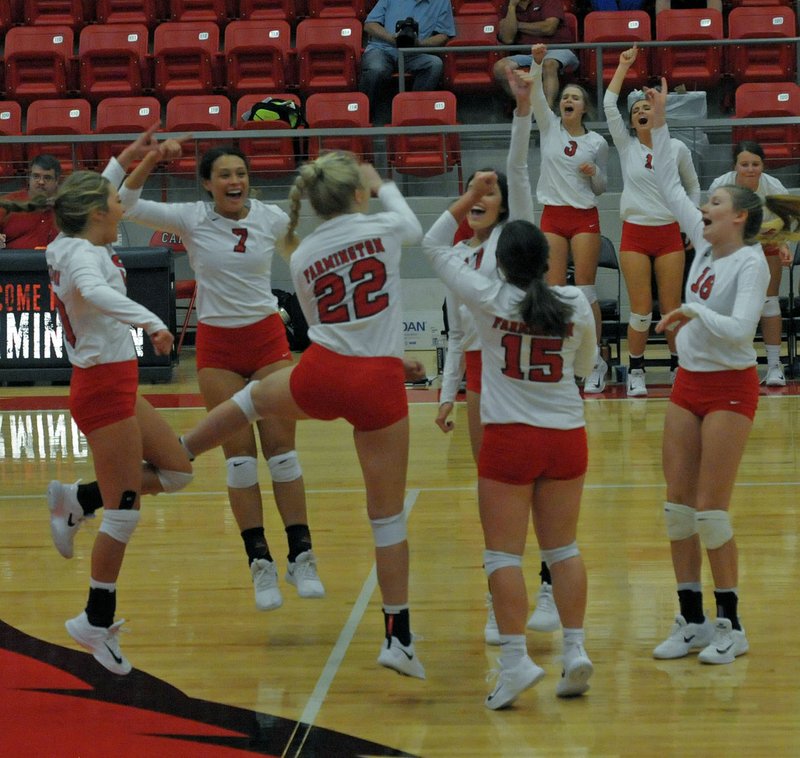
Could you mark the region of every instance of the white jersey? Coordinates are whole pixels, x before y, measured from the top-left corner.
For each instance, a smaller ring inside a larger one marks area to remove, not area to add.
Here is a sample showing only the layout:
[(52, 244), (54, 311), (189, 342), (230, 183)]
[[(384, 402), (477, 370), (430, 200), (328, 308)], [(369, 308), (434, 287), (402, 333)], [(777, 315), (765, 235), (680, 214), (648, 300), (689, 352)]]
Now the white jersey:
[(313, 342), (339, 354), (363, 357), (402, 357), (404, 352), (400, 276), (401, 244), (419, 242), (422, 235), (421, 225), (394, 183), (386, 181), (377, 193), (386, 211), (374, 214), (356, 213), (341, 215), (325, 221), (302, 240), (290, 259), (291, 275), (301, 307), (309, 325), (309, 337)]
[[(645, 226), (657, 226), (673, 223), (676, 219), (664, 202), (655, 180), (653, 150), (642, 143), (631, 134), (621, 115), (617, 105), (617, 94), (607, 90), (604, 97), (604, 108), (609, 130), (619, 155), (623, 179), (623, 190), (620, 202), (620, 215), (623, 221)], [(700, 185), (688, 146), (676, 139), (672, 139), (663, 157), (676, 165), (680, 180), (690, 200), (697, 206), (700, 201)]]
[(692, 371), (702, 372), (745, 369), (756, 365), (756, 353), (752, 342), (759, 322), (769, 280), (769, 270), (760, 244), (744, 245), (732, 254), (717, 258), (713, 257), (710, 244), (704, 239), (702, 214), (681, 188), (674, 163), (657, 159), (669, 150), (669, 132), (665, 126), (653, 130), (654, 151), (657, 168), (655, 172), (659, 187), (668, 205), (695, 247), (696, 253), (689, 273), (682, 311), (693, 319), (678, 332), (676, 341), (680, 366)]
[(58, 299), (67, 352), (71, 365), (83, 368), (135, 359), (136, 353), (130, 330), (131, 325), (142, 328), (149, 334), (168, 328), (154, 313), (127, 297), (123, 264), (109, 247), (94, 245), (85, 239), (61, 235), (46, 248), (46, 258), (53, 291)]
[(186, 249), (197, 283), (197, 316), (199, 321), (212, 326), (228, 328), (247, 326), (262, 320), (278, 310), (277, 298), (271, 292), (271, 268), (277, 241), (286, 234), (288, 215), (278, 206), (250, 198), (247, 216), (237, 220), (226, 218), (215, 211), (213, 202), (163, 203), (139, 199), (140, 190), (129, 190), (124, 187), (119, 191), (124, 203), (132, 196), (138, 200), (126, 214), (126, 220), (134, 220), (150, 227), (179, 235)]
[(596, 356), (596, 339), (593, 313), (583, 293), (575, 287), (553, 287), (554, 293), (573, 306), (572, 331), (566, 338), (533, 335), (521, 320), (519, 306), (524, 294), (521, 289), (502, 280), (497, 270), (483, 273), (474, 270), (452, 253), (452, 247), (435, 245), (436, 234), (429, 232), (422, 245), (437, 274), (470, 308), (480, 334), (482, 359), (481, 419), (483, 423), (519, 423), (551, 429), (572, 429), (584, 426), (583, 401), (575, 381), (575, 375), (586, 376), (592, 371)]
[[(443, 372), (440, 402), (454, 402), (464, 372), (464, 352), (481, 349), (479, 335), (470, 310), (456, 295), (450, 293), (447, 298), (448, 310), (448, 347)], [(522, 219), (534, 222), (534, 211), (529, 172), (527, 161), (531, 128), (531, 115), (519, 117), (515, 114), (513, 120), (506, 169), (508, 188), (509, 220)], [(468, 259), (472, 267), (482, 272), (493, 272), (496, 267), (496, 247), (504, 222), (496, 225), (483, 245), (475, 249), (463, 241), (450, 249), (461, 258)], [(434, 225), (438, 237), (431, 244), (450, 245), (458, 225), (447, 210), (440, 219), (442, 225)]]
[[(547, 103), (542, 86), (542, 66), (533, 62), (530, 69), (534, 76), (532, 91), (532, 108), (541, 136), (541, 169), (536, 189), (538, 202), (543, 205), (564, 206), (580, 209), (596, 208), (597, 196), (605, 191), (607, 183), (608, 142), (599, 134), (591, 131), (579, 136), (572, 136), (563, 126), (561, 120), (551, 109)], [(597, 169), (594, 176), (588, 176), (581, 173), (578, 168), (585, 163), (594, 163)]]

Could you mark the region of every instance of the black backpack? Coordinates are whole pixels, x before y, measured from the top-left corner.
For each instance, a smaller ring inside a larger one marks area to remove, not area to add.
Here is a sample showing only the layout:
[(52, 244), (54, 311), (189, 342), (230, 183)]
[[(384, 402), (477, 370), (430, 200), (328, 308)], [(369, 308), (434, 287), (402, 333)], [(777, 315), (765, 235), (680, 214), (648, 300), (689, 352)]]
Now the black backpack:
[(257, 122), (262, 121), (266, 122), (283, 121), (292, 129), (307, 125), (302, 106), (291, 100), (268, 97), (254, 105), (241, 116), (246, 121)]

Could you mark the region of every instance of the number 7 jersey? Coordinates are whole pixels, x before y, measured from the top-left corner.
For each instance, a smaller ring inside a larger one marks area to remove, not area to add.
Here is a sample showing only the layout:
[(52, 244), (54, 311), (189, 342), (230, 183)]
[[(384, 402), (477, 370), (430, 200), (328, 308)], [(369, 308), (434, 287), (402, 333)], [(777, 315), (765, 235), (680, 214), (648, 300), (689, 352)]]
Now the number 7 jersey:
[(403, 357), (400, 261), (402, 243), (418, 243), (423, 235), (421, 225), (394, 183), (388, 182), (381, 186), (378, 195), (386, 211), (374, 214), (353, 213), (340, 215), (322, 222), (314, 231), (304, 238), (290, 258), (291, 275), (300, 304), (309, 326), (309, 337), (313, 342), (339, 354), (363, 357)]

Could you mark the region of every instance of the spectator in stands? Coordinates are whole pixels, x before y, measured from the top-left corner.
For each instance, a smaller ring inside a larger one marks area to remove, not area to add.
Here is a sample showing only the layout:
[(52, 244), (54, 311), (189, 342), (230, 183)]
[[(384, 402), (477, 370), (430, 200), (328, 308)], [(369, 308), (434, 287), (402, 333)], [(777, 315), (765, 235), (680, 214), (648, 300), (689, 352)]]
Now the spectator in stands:
[[(368, 96), (374, 110), (393, 74), (398, 71), (398, 48), (422, 48), (444, 46), (456, 33), (451, 3), (447, 0), (430, 0), (422, 4), (415, 0), (379, 0), (365, 19), (364, 30), (370, 38), (362, 57), (359, 89)], [(430, 91), (438, 89), (443, 71), (443, 61), (439, 55), (424, 53), (415, 53), (404, 56), (404, 70), (413, 75), (413, 89), (417, 91)], [(411, 23), (405, 26), (402, 22), (410, 19), (416, 24), (416, 30)], [(377, 120), (373, 111), (373, 123)]]
[[(545, 44), (549, 47), (543, 63), (543, 87), (548, 105), (552, 108), (559, 89), (559, 72), (570, 73), (578, 68), (578, 59), (573, 51), (565, 49), (553, 49), (549, 46), (575, 42), (572, 33), (566, 25), (563, 0), (543, 0), (537, 4), (529, 0), (508, 0), (501, 6), (498, 28), (498, 41), (505, 45), (526, 45)], [(513, 97), (508, 85), (507, 70), (530, 67), (532, 59), (530, 53), (509, 56), (499, 60), (494, 66), (494, 78), (509, 96)]]
[[(664, 10), (676, 9), (676, 10), (700, 8), (707, 8), (716, 10), (722, 13), (723, 11), (722, 0), (655, 0), (655, 10), (656, 14)], [(620, 10), (624, 9), (620, 5)]]
[[(19, 249), (44, 248), (57, 236), (58, 232), (52, 208), (48, 206), (43, 209), (26, 212), (10, 212), (0, 209), (0, 248)], [(53, 197), (58, 187), (61, 174), (60, 160), (50, 154), (40, 154), (30, 162), (28, 188), (6, 195), (3, 199), (24, 202), (38, 196)]]

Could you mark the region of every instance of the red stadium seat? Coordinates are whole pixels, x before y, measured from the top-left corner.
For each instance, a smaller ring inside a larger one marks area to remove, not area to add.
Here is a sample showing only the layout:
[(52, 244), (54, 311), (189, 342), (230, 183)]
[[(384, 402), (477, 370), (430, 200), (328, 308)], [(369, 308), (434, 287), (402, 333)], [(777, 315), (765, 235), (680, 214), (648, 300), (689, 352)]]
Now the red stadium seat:
[[(731, 74), (736, 84), (747, 82), (780, 82), (794, 79), (796, 70), (796, 46), (792, 43), (784, 44), (736, 45), (726, 46), (728, 56), (726, 66), (727, 73)], [(728, 16), (728, 39), (736, 39), (783, 37), (796, 37), (796, 19), (793, 9), (782, 6), (770, 6), (768, 7), (738, 7), (731, 10)]]
[(10, 3), (6, 2), (0, 4), (0, 33), (5, 34), (11, 27), (13, 23), (12, 12)]
[(63, 25), (71, 27), (74, 31), (78, 31), (93, 18), (92, 13), (93, 4), (82, 0), (24, 0), (24, 21), (26, 26), (52, 26)]
[[(305, 104), (305, 112), (308, 128), (313, 129), (368, 128), (372, 126), (370, 121), (368, 97), (359, 91), (351, 93), (317, 93), (310, 95)], [(361, 160), (370, 162), (374, 160), (372, 139), (368, 135), (336, 135), (308, 138), (309, 159), (315, 159), (322, 150), (347, 150), (357, 155)]]
[(463, 192), (463, 182), (459, 136), (456, 132), (447, 134), (436, 131), (435, 126), (456, 125), (456, 97), (450, 91), (414, 92), (400, 92), (393, 97), (391, 127), (428, 126), (434, 127), (430, 133), (390, 135), (387, 139), (387, 151), (389, 166), (397, 173), (425, 177), (448, 173), (455, 168), (457, 172), (459, 193)]
[(65, 97), (71, 82), (71, 58), (73, 51), (74, 35), (70, 26), (54, 27), (16, 27), (9, 30), (5, 40), (5, 84), (7, 97), (26, 103), (35, 99)]
[[(231, 110), (229, 98), (221, 95), (185, 95), (172, 97), (166, 105), (165, 130), (169, 132), (226, 131), (230, 129)], [(196, 172), (197, 158), (215, 145), (214, 140), (196, 140), (184, 142), (182, 157), (169, 163), (167, 168), (168, 172), (176, 174), (192, 173)]]
[(314, 92), (351, 91), (356, 89), (361, 54), (362, 30), (361, 22), (354, 18), (349, 19), (337, 18), (304, 19), (297, 25), (295, 46), (298, 63), (298, 80), (300, 92), (305, 96)]
[(315, 18), (337, 17), (344, 18), (356, 18), (363, 21), (366, 14), (366, 4), (365, 0), (308, 0), (308, 16)]
[(493, 15), (497, 21), (499, 10), (503, 4), (503, 0), (453, 0), (452, 5), (454, 15)]
[[(739, 86), (735, 94), (735, 118), (749, 118), (800, 117), (800, 86), (793, 82), (746, 83)], [(765, 164), (771, 168), (792, 165), (800, 160), (800, 125), (766, 124), (758, 126), (733, 127), (732, 138), (734, 143), (744, 140), (756, 141), (763, 147), (766, 159)]]
[[(455, 92), (490, 92), (494, 90), (493, 66), (501, 56), (500, 50), (470, 52), (448, 53), (444, 56), (443, 84), (445, 88)], [(455, 18), (456, 36), (447, 42), (447, 46), (486, 45), (497, 45), (497, 14), (493, 16), (459, 16)]]
[[(643, 11), (592, 11), (584, 17), (583, 43), (616, 42), (626, 42), (632, 44), (636, 42), (650, 41), (652, 37), (650, 15)], [(629, 70), (624, 82), (623, 89), (643, 86), (647, 80), (649, 70), (648, 49), (641, 49), (634, 64)], [(622, 47), (604, 49), (602, 56), (602, 81), (604, 87), (608, 85), (618, 65)], [(587, 49), (583, 51), (582, 68), (592, 87), (596, 81), (597, 77), (597, 59), (595, 50)]]
[(210, 22), (164, 22), (155, 28), (153, 52), (154, 58), (154, 85), (157, 96), (166, 102), (175, 95), (188, 95), (207, 94), (211, 92), (218, 78), (219, 26)]
[[(286, 136), (284, 137), (264, 137), (240, 138), (238, 143), (241, 150), (247, 157), (251, 173), (262, 173), (274, 175), (293, 173), (297, 165), (298, 146), (296, 137)], [(252, 106), (265, 98), (266, 94), (243, 95), (236, 103), (234, 129), (239, 130), (285, 130), (290, 128), (290, 124), (280, 121), (245, 121), (241, 118)], [(269, 94), (276, 99), (292, 100), (300, 106), (300, 98), (292, 94)]]
[[(25, 132), (28, 136), (53, 134), (64, 135), (91, 135), (91, 105), (86, 99), (60, 99), (58, 100), (37, 100), (32, 102), (27, 110)], [(51, 154), (59, 159), (63, 173), (68, 175), (73, 169), (83, 169), (92, 168), (94, 161), (94, 144), (90, 142), (58, 143), (33, 143), (26, 144), (26, 159), (29, 161), (38, 154), (45, 153)]]
[[(719, 84), (721, 78), (722, 48), (713, 44), (695, 47), (669, 47), (655, 49), (654, 71), (666, 72), (669, 78), (670, 86), (681, 84), (693, 89), (711, 90)], [(723, 23), (722, 14), (714, 9), (661, 10), (656, 16), (656, 39), (660, 41), (693, 40), (713, 41), (723, 39)]]
[(225, 30), (224, 50), (226, 66), (227, 91), (231, 97), (237, 98), (244, 94), (256, 94), (262, 92), (279, 92), (286, 89), (286, 75), (291, 43), (291, 30), (289, 24), (284, 20), (265, 21), (232, 21)]
[[(96, 112), (95, 134), (122, 134), (139, 132), (143, 131), (156, 122), (161, 123), (161, 104), (155, 97), (113, 97), (104, 99), (97, 105)], [(98, 163), (103, 167), (110, 158), (117, 155), (129, 144), (128, 140), (113, 141), (97, 143), (97, 153)]]
[[(0, 177), (9, 177), (24, 170), (23, 147), (21, 143), (13, 144), (0, 140)], [(0, 136), (20, 136), (22, 132), (22, 113), (21, 106), (16, 101), (0, 101)]]
[(732, 7), (747, 6), (771, 6), (780, 5), (789, 6), (793, 5), (792, 0), (731, 0), (730, 5)]
[(95, 103), (106, 97), (121, 96), (139, 96), (149, 84), (149, 74), (147, 66), (148, 40), (148, 28), (141, 24), (119, 24), (87, 26), (81, 31), (79, 42), (80, 91), (82, 96)]
[(238, 17), (243, 20), (284, 20), (292, 24), (302, 10), (296, 6), (301, 4), (294, 0), (239, 0), (239, 10)]
[(158, 22), (156, 0), (97, 0), (96, 9), (96, 19), (99, 24), (133, 23), (138, 24), (144, 24), (149, 29), (153, 29)]
[(171, 20), (185, 22), (211, 22), (224, 26), (228, 20), (226, 0), (170, 0), (169, 4)]

